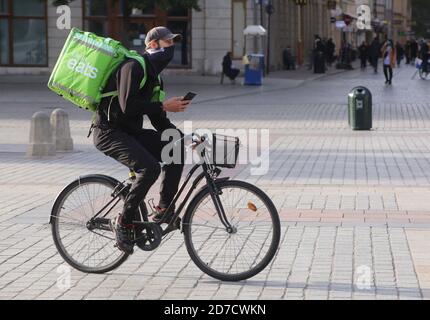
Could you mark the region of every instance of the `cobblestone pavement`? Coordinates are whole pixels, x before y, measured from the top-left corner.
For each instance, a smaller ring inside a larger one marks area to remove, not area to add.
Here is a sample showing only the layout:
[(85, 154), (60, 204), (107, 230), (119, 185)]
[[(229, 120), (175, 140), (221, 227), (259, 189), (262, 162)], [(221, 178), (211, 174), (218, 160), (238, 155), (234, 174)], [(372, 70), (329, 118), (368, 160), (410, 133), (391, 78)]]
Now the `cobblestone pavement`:
[[(412, 66), (396, 69), (393, 88), (384, 86), (382, 76), (358, 70), (316, 78), (312, 81), (270, 78), (262, 88), (247, 88), (227, 85), (219, 86), (217, 78), (167, 79), (168, 91), (177, 96), (191, 90), (201, 94), (188, 113), (171, 117), (182, 128), (185, 121), (192, 121), (193, 128), (270, 129), (270, 166), (266, 174), (259, 176), (251, 175), (250, 166), (240, 165), (226, 175), (256, 184), (270, 195), (278, 209), (282, 220), (281, 246), (274, 261), (256, 277), (240, 283), (223, 283), (203, 274), (190, 260), (180, 233), (171, 234), (157, 251), (136, 253), (119, 268), (105, 275), (90, 275), (71, 270), (71, 289), (61, 290), (57, 283), (65, 264), (55, 249), (48, 220), (54, 199), (65, 185), (79, 176), (92, 173), (107, 174), (119, 179), (126, 178), (127, 170), (96, 151), (87, 138), (89, 115), (72, 107), (46, 91), (40, 81), (18, 86), (20, 79), (0, 79), (0, 293), (0, 299), (220, 299), (430, 299), (430, 210), (427, 205), (430, 198), (430, 144), (427, 138), (430, 131), (430, 105), (428, 94), (430, 83), (411, 78), (414, 72)], [(70, 115), (75, 152), (60, 154), (48, 159), (28, 159), (24, 157), (29, 131), (29, 119), (34, 112), (41, 110), (48, 112), (57, 107), (63, 107)], [(347, 124), (346, 94), (355, 85), (364, 85), (370, 88), (374, 96), (374, 130), (370, 132), (351, 132)], [(156, 197), (157, 187), (153, 187), (150, 195)]]

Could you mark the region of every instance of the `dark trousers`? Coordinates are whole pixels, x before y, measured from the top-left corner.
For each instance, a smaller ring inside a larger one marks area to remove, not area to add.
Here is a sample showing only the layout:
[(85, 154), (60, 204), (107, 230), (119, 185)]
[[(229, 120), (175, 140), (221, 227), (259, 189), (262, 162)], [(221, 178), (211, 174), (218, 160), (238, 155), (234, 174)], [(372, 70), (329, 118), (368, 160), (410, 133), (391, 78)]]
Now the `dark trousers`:
[(374, 69), (374, 72), (377, 73), (378, 71), (378, 62), (379, 58), (377, 57), (372, 57), (372, 65)]
[(361, 60), (361, 69), (366, 69), (367, 65), (367, 59), (366, 57), (362, 57)]
[(422, 69), (423, 67), (424, 72), (428, 72), (428, 64), (429, 56), (428, 54), (424, 56), (422, 60), (423, 60), (422, 65)]
[(229, 69), (224, 69), (223, 71), (226, 76), (230, 78), (231, 81), (235, 80), (238, 75), (239, 75), (240, 71), (239, 69), (231, 68)]
[(320, 51), (316, 51), (314, 55), (314, 73), (325, 73), (325, 60), (324, 53)]
[(387, 82), (391, 82), (393, 77), (393, 70), (391, 66), (389, 65), (385, 65), (384, 63), (384, 74)]
[(129, 193), (125, 200), (123, 211), (123, 218), (124, 223), (131, 223), (141, 201), (143, 201), (149, 190), (162, 172), (162, 179), (159, 206), (163, 208), (167, 208), (177, 192), (184, 165), (184, 155), (183, 144), (179, 143), (177, 148), (181, 148), (181, 163), (166, 164), (161, 170), (161, 154), (163, 147), (170, 143), (169, 141), (161, 141), (161, 133), (154, 130), (142, 130), (141, 135), (130, 135), (120, 129), (104, 129), (96, 128), (94, 131), (94, 143), (97, 149), (116, 160), (122, 164), (135, 171), (137, 176), (133, 183)]

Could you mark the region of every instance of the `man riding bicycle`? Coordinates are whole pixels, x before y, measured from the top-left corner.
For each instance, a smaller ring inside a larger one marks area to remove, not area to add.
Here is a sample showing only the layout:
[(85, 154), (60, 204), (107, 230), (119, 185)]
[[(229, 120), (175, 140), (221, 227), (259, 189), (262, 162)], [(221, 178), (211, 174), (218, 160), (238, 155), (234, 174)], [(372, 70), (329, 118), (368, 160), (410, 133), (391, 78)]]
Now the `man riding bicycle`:
[[(154, 184), (161, 172), (163, 172), (159, 203), (156, 209), (157, 213), (153, 219), (157, 222), (164, 218), (165, 210), (173, 199), (177, 191), (183, 169), (183, 161), (173, 163), (160, 167), (162, 149), (170, 142), (162, 141), (161, 137), (164, 130), (169, 129), (177, 130), (179, 135), (184, 136), (168, 119), (166, 112), (184, 112), (191, 103), (180, 97), (174, 97), (163, 102), (161, 97), (163, 85), (159, 75), (171, 61), (174, 55), (174, 45), (182, 39), (181, 35), (175, 34), (165, 27), (157, 27), (150, 30), (145, 39), (146, 51), (143, 56), (146, 63), (146, 71), (136, 59), (127, 59), (113, 72), (108, 81), (105, 92), (118, 91), (118, 96), (113, 98), (109, 97), (102, 100), (98, 109), (94, 123), (94, 143), (97, 149), (136, 172), (136, 178), (126, 198), (122, 212), (114, 221), (113, 226), (118, 248), (129, 254), (133, 253), (134, 245), (130, 238), (130, 233), (134, 227), (132, 223), (140, 203), (146, 196), (150, 188)], [(143, 129), (143, 115), (147, 115), (155, 130)], [(144, 86), (140, 88), (141, 81), (147, 76)], [(158, 95), (158, 99), (154, 99), (154, 94)]]

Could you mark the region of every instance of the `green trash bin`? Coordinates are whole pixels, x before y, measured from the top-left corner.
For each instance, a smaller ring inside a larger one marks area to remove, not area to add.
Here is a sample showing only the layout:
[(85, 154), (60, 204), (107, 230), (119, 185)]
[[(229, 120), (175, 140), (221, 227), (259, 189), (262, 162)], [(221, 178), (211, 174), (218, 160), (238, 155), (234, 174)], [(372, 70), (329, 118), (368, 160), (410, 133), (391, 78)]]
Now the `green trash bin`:
[(354, 130), (372, 130), (372, 95), (369, 89), (361, 86), (355, 88), (349, 93), (348, 98), (348, 118), (350, 127)]

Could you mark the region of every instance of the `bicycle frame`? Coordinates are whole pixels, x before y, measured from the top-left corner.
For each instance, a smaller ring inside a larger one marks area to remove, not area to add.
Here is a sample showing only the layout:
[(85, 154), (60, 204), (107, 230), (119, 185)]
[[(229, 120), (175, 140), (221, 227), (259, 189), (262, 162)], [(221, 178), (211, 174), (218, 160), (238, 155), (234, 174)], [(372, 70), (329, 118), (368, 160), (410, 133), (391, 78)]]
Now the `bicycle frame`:
[[(201, 163), (194, 165), (188, 173), (185, 180), (166, 210), (165, 217), (159, 222), (157, 224), (167, 223), (166, 218), (175, 207), (176, 204), (195, 172), (198, 168), (202, 167), (203, 171), (196, 177), (182, 202), (181, 202), (168, 223), (168, 226), (163, 231), (163, 236), (177, 229), (175, 226), (176, 221), (180, 215), (186, 204), (199, 183), (205, 178), (209, 189), (210, 194), (222, 224), (225, 226), (228, 233), (233, 233), (234, 229), (231, 225), (226, 215), (222, 204), (219, 198), (220, 192), (217, 187), (215, 182), (221, 171), (218, 167), (208, 164), (205, 160), (205, 149), (203, 149), (199, 159)], [(125, 191), (130, 188), (130, 184), (125, 185), (121, 182), (113, 192), (112, 195), (115, 195), (108, 203), (93, 216), (87, 224), (88, 228), (107, 230), (103, 225), (108, 223), (105, 218), (119, 202), (119, 196)], [(116, 200), (115, 204), (100, 218), (97, 217), (115, 201)], [(217, 180), (228, 180), (230, 177), (225, 177)], [(144, 223), (149, 221), (133, 221), (136, 223)], [(147, 212), (145, 212), (146, 217), (142, 217), (147, 220)], [(117, 192), (117, 188), (121, 189)]]
[[(221, 172), (220, 168), (216, 168), (212, 171), (204, 161), (202, 164), (198, 164), (193, 167), (188, 174), (184, 182), (177, 193), (175, 197), (166, 210), (166, 215), (167, 217), (172, 210), (185, 189), (195, 171), (201, 166), (203, 170), (194, 180), (183, 201), (182, 201), (172, 217), (171, 217), (167, 227), (163, 232), (164, 235), (175, 229), (174, 225), (192, 194), (202, 180), (206, 178), (208, 188), (216, 209), (221, 221), (226, 228), (228, 232), (234, 230), (229, 222), (219, 197), (220, 192), (217, 187), (215, 182), (217, 177)], [(158, 224), (167, 223), (166, 218), (163, 218)], [(217, 180), (228, 180), (230, 177), (225, 177)]]

